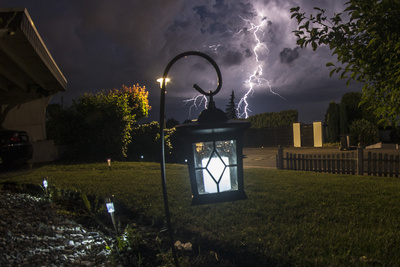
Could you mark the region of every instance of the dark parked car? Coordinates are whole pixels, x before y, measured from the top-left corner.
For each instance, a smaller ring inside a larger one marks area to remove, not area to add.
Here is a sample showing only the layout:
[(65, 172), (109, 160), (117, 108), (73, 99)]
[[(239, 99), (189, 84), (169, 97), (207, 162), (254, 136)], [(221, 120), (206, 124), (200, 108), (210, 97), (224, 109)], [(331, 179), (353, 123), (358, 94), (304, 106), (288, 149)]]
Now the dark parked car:
[(0, 130), (0, 165), (5, 166), (16, 165), (25, 163), (32, 158), (33, 150), (32, 145), (30, 142), (28, 134), (24, 131), (8, 130)]

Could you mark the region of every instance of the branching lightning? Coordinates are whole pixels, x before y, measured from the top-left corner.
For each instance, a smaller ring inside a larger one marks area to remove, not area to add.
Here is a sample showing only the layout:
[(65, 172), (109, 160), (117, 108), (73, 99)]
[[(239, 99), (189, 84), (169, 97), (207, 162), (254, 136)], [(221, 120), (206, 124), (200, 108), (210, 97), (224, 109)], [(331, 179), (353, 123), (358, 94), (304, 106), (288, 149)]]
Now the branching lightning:
[[(271, 86), (269, 80), (262, 77), (263, 73), (263, 67), (260, 61), (260, 57), (259, 53), (264, 52), (269, 55), (269, 50), (267, 46), (260, 38), (264, 33), (263, 28), (267, 22), (267, 16), (261, 16), (261, 21), (258, 25), (254, 23), (248, 19), (246, 19), (239, 15), (240, 18), (250, 27), (244, 28), (235, 33), (234, 36), (242, 33), (245, 31), (249, 32), (253, 32), (254, 39), (255, 41), (255, 45), (252, 50), (255, 57), (256, 66), (252, 73), (249, 73), (249, 77), (244, 81), (244, 83), (248, 89), (244, 95), (239, 101), (237, 107), (237, 118), (248, 118), (250, 110), (248, 101), (248, 97), (253, 95), (255, 88), (262, 86), (267, 87), (270, 92), (275, 95), (281, 98), (287, 100), (277, 93), (273, 91)], [(192, 110), (193, 108), (198, 109), (200, 105), (204, 104), (206, 109), (207, 105), (207, 98), (202, 95), (196, 95), (190, 99), (184, 100), (185, 105), (191, 103), (189, 110), (189, 119), (191, 116)], [(219, 44), (206, 46), (211, 50), (216, 52), (223, 45)]]
[(204, 108), (207, 108), (208, 101), (206, 97), (207, 96), (201, 95), (196, 95), (190, 99), (184, 100), (184, 105), (189, 104), (187, 103), (192, 103), (192, 104), (189, 109), (189, 118), (191, 118), (191, 113), (193, 108), (195, 108), (197, 110), (200, 105), (204, 102)]
[[(248, 112), (251, 112), (247, 98), (254, 93), (254, 88), (257, 86), (266, 85), (271, 93), (285, 99), (285, 98), (281, 96), (277, 93), (273, 91), (271, 86), (268, 80), (261, 77), (263, 73), (263, 69), (261, 64), (258, 64), (253, 73), (249, 74), (249, 78), (245, 82), (249, 89), (245, 94), (240, 100), (237, 107), (237, 113), (239, 118), (243, 117), (248, 118)], [(253, 49), (253, 54), (254, 52), (256, 62), (259, 62), (259, 57), (258, 50), (264, 49), (269, 54), (269, 50), (266, 44), (261, 41), (258, 34), (263, 33), (262, 28), (267, 21), (267, 17), (263, 16), (262, 17), (261, 23), (257, 25), (249, 20), (244, 18), (239, 15), (240, 18), (251, 26), (247, 31), (253, 31), (253, 35), (256, 42), (256, 44)], [(236, 34), (239, 34), (244, 30), (242, 29)]]

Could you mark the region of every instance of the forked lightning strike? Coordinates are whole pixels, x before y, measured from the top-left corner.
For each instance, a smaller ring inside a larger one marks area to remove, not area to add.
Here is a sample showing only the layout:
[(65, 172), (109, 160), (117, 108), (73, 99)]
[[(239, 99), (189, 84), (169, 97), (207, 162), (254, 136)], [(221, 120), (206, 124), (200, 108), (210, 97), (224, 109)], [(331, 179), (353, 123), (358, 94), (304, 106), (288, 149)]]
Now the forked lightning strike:
[[(271, 86), (269, 80), (262, 78), (263, 72), (262, 64), (259, 63), (254, 70), (244, 82), (247, 87), (248, 85), (248, 90), (240, 100), (237, 107), (237, 114), (238, 118), (248, 118), (248, 112), (251, 112), (247, 98), (253, 94), (255, 87), (264, 86), (268, 88), (271, 93), (281, 98), (287, 100), (277, 93), (273, 91)], [(269, 50), (266, 44), (261, 41), (259, 35), (264, 33), (262, 28), (267, 21), (267, 17), (262, 15), (261, 23), (257, 25), (248, 19), (246, 19), (239, 15), (240, 18), (251, 27), (245, 31), (249, 32), (253, 31), (254, 41), (255, 39), (256, 44), (253, 49), (253, 51), (255, 58), (255, 62), (259, 62), (259, 52), (264, 49), (266, 53), (269, 54)], [(199, 109), (197, 108), (204, 102), (206, 108), (207, 106), (207, 98), (202, 95), (197, 95), (192, 98), (184, 101), (185, 105), (189, 103), (192, 103), (189, 110), (189, 118), (191, 117), (191, 113), (193, 108)], [(211, 50), (217, 51), (221, 44), (213, 45), (207, 47)], [(240, 29), (235, 35), (240, 35), (246, 29)]]
[(198, 108), (203, 102), (204, 100), (204, 105), (206, 109), (208, 101), (205, 95), (196, 95), (190, 99), (184, 100), (184, 105), (185, 105), (191, 102), (192, 104), (189, 109), (189, 117), (187, 118), (191, 118), (191, 113), (193, 108), (199, 109)]
[[(265, 84), (268, 88), (270, 92), (286, 100), (285, 98), (281, 96), (277, 93), (273, 91), (271, 86), (268, 80), (261, 77), (263, 72), (262, 64), (259, 64), (253, 72), (245, 82), (245, 84), (249, 86), (249, 88), (245, 95), (241, 98), (238, 104), (237, 111), (238, 117), (243, 117), (248, 118), (248, 112), (252, 110), (249, 109), (249, 104), (247, 100), (248, 96), (254, 94), (254, 86), (260, 86)], [(259, 32), (263, 32), (261, 28), (263, 27), (267, 20), (267, 17), (263, 16), (262, 17), (261, 23), (257, 25), (249, 20), (244, 18), (239, 15), (241, 19), (250, 25), (249, 31), (254, 31), (253, 33), (256, 44), (253, 50), (255, 57), (256, 62), (259, 62), (259, 58), (258, 51), (261, 49), (265, 49), (266, 52), (269, 53), (269, 50), (266, 44), (261, 41), (258, 35)], [(236, 34), (239, 34), (244, 30), (242, 29)]]

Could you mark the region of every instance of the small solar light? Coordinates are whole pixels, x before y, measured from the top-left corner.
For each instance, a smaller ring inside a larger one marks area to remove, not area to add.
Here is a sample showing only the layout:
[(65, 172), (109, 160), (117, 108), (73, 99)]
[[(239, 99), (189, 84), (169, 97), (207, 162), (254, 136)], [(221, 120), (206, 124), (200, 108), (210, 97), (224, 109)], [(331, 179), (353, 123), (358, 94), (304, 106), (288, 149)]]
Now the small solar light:
[(107, 211), (110, 213), (116, 212), (115, 211), (113, 202), (109, 202), (111, 203), (106, 203)]
[(107, 162), (109, 169), (110, 171), (111, 169), (111, 158), (107, 158)]
[(113, 200), (113, 196), (105, 198), (105, 202), (107, 209), (108, 213), (110, 214), (115, 231), (117, 234), (117, 230), (115, 222), (115, 218), (114, 214), (115, 210)]
[(45, 176), (43, 179), (43, 186), (47, 191), (48, 184), (47, 179)]
[(47, 177), (44, 177), (43, 180), (43, 186), (45, 190), (46, 194), (47, 197), (48, 194), (48, 189), (47, 191), (48, 185)]

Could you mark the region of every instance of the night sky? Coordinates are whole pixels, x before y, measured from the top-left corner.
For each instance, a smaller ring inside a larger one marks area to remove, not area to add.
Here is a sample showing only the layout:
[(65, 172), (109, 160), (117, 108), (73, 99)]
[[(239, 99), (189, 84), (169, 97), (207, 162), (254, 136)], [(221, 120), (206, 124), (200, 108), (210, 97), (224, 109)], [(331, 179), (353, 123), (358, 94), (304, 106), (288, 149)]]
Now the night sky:
[[(348, 88), (338, 76), (329, 77), (330, 69), (324, 66), (328, 61), (337, 62), (328, 47), (321, 47), (315, 53), (311, 48), (301, 49), (296, 46), (296, 38), (292, 32), (297, 26), (296, 21), (290, 19), (290, 8), (300, 5), (303, 12), (312, 10), (314, 6), (325, 8), (331, 13), (343, 11), (343, 5), (347, 0), (334, 1), (322, 0), (288, 0), (240, 1), (148, 0), (56, 0), (0, 0), (0, 7), (26, 7), (45, 44), (68, 81), (67, 91), (54, 97), (51, 103), (60, 103), (62, 98), (65, 105), (84, 92), (94, 92), (138, 84), (146, 87), (149, 92), (149, 103), (152, 107), (147, 121), (158, 120), (160, 89), (156, 79), (161, 77), (168, 62), (179, 53), (192, 50), (206, 53), (216, 61), (222, 71), (222, 89), (215, 99), (216, 106), (224, 110), (234, 89), (237, 103), (253, 85), (253, 92), (248, 96), (249, 110), (248, 115), (292, 109), (299, 110), (299, 121), (306, 123), (323, 120), (329, 101), (339, 102), (345, 92), (360, 91), (361, 85), (354, 84)], [(192, 88), (195, 83), (206, 91), (216, 89), (216, 74), (211, 65), (200, 57), (190, 57), (176, 62), (170, 72), (171, 82), (167, 85), (166, 106), (166, 116), (181, 121), (196, 118), (203, 107), (193, 108), (189, 118), (190, 104), (183, 101), (195, 97), (198, 93)], [(256, 77), (247, 82), (250, 76), (256, 73)]]

